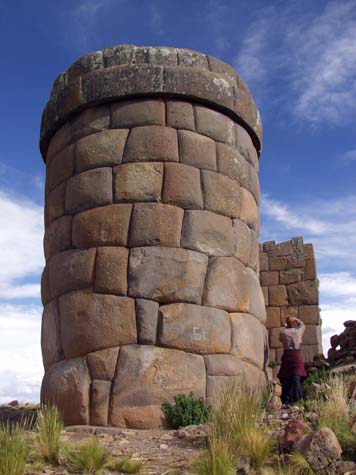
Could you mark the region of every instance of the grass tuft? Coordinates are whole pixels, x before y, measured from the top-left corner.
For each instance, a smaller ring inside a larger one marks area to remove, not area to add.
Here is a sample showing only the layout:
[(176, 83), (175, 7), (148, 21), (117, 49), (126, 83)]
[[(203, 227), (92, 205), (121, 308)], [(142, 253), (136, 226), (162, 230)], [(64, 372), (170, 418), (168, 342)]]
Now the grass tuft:
[(25, 436), (24, 429), (19, 425), (12, 426), (8, 423), (0, 426), (0, 475), (23, 475), (25, 472), (26, 460), (28, 453), (28, 449), (29, 449), (27, 440)]
[(126, 457), (125, 457), (120, 460), (116, 460), (111, 462), (109, 466), (110, 469), (123, 473), (128, 474), (137, 474), (142, 472), (143, 468), (143, 464), (142, 462), (133, 460)]
[(68, 451), (67, 458), (69, 467), (76, 473), (82, 473), (90, 475), (97, 475), (101, 474), (111, 461), (111, 457), (108, 451), (103, 448), (96, 439), (91, 439), (80, 444)]
[(56, 465), (59, 463), (59, 457), (61, 445), (60, 436), (64, 426), (60, 412), (56, 406), (43, 406), (39, 412), (36, 427), (37, 434), (36, 435), (36, 448), (39, 456), (46, 462)]
[(293, 453), (290, 457), (289, 459), (292, 470), (293, 468), (293, 473), (295, 473), (295, 475), (314, 475), (315, 472), (312, 470), (308, 462), (302, 454), (298, 453)]

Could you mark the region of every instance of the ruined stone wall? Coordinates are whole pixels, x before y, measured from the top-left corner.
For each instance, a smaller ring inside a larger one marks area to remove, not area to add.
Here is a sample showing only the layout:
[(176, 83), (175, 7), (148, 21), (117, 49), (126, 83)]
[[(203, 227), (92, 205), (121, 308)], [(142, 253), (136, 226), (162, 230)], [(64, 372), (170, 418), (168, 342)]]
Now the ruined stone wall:
[[(299, 318), (305, 323), (306, 327), (301, 348), (302, 355), (305, 362), (312, 362), (314, 356), (322, 352), (321, 331), (318, 285), (314, 253), (312, 244), (304, 244), (301, 236), (285, 242), (276, 244), (274, 241), (264, 242), (260, 249), (260, 280), (265, 299), (267, 316), (266, 326), (269, 332), (270, 362), (280, 364), (283, 349), (279, 340), (280, 330), (284, 325), (287, 316), (291, 315)], [(278, 367), (273, 370), (275, 376), (278, 371)]]
[(42, 388), (42, 401), (56, 403), (63, 412), (66, 423), (141, 427), (153, 427), (162, 424), (161, 403), (180, 393), (194, 393), (211, 401), (215, 390), (231, 378), (246, 378), (251, 386), (264, 381), (265, 306), (258, 276), (259, 189), (258, 174), (258, 156), (261, 134), (258, 112), (246, 87), (231, 67), (211, 57), (185, 50), (121, 46), (88, 55), (80, 59), (55, 81), (50, 100), (44, 112), (41, 133), (41, 152), (46, 163), (45, 246), (46, 265), (42, 283), (43, 303), (42, 348), (45, 373)]

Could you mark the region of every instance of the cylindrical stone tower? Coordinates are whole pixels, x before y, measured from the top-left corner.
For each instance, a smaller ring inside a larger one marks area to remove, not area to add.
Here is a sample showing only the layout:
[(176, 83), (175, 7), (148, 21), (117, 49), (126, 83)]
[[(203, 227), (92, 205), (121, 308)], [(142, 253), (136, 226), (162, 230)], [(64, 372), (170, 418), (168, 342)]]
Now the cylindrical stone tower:
[(89, 54), (80, 59), (56, 79), (42, 119), (41, 134), (41, 152), (46, 165), (45, 249), (46, 263), (42, 281), (43, 304), (42, 347), (45, 374), (42, 387), (42, 401), (54, 403), (62, 410), (66, 423), (122, 426), (142, 428), (162, 425), (161, 403), (180, 393), (194, 393), (211, 401), (215, 391), (231, 378), (245, 378), (252, 386), (264, 381), (265, 306), (258, 276), (259, 189), (258, 162), (261, 140), (261, 126), (258, 112), (245, 84), (230, 66), (212, 57), (188, 50), (159, 47), (138, 47), (124, 45)]

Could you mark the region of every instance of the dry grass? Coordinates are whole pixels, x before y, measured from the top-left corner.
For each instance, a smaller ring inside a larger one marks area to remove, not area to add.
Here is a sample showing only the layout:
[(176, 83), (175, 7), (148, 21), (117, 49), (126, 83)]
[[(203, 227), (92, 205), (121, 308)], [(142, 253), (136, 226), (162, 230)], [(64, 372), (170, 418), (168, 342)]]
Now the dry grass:
[(119, 460), (112, 461), (109, 465), (109, 468), (118, 472), (126, 474), (135, 474), (142, 473), (143, 467), (143, 463), (139, 461), (133, 460), (126, 457)]
[(91, 475), (97, 475), (101, 474), (111, 461), (111, 457), (107, 450), (105, 450), (95, 439), (91, 439), (80, 444), (68, 451), (67, 458), (68, 464), (70, 468), (75, 473), (81, 473)]
[(25, 436), (24, 429), (19, 425), (12, 426), (8, 423), (0, 426), (0, 475), (23, 475), (25, 472), (26, 461), (28, 453), (28, 442)]
[(43, 406), (39, 412), (36, 427), (36, 432), (35, 445), (38, 455), (46, 462), (57, 465), (59, 463), (59, 459), (61, 444), (60, 438), (64, 425), (61, 415), (57, 407), (53, 406)]

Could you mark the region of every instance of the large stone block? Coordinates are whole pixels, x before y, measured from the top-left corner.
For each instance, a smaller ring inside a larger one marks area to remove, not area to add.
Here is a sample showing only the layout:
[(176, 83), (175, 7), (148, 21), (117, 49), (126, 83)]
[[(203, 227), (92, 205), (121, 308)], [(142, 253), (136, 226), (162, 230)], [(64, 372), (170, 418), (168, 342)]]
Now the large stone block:
[(257, 395), (261, 398), (267, 382), (266, 377), (264, 371), (257, 367), (246, 362), (243, 362), (244, 370), (243, 379), (245, 384), (250, 388), (255, 391)]
[(155, 301), (144, 299), (135, 299), (136, 307), (136, 317), (137, 327), (138, 343), (143, 344), (155, 344), (157, 335), (158, 318), (159, 304)]
[(269, 305), (274, 306), (287, 306), (289, 302), (288, 300), (287, 289), (285, 285), (273, 285), (269, 287)]
[(129, 263), (129, 295), (135, 297), (139, 297), (151, 299), (164, 303), (179, 302), (183, 301), (192, 303), (201, 304), (203, 292), (205, 276), (208, 262), (208, 257), (200, 253), (177, 248), (149, 247), (131, 249)]
[(303, 280), (315, 280), (316, 278), (316, 267), (315, 260), (313, 259), (306, 259), (305, 262), (303, 274)]
[(182, 130), (178, 131), (179, 149), (180, 161), (185, 164), (204, 169), (215, 170), (217, 169), (216, 154), (215, 141), (202, 135), (189, 131)]
[(286, 323), (286, 319), (288, 316), (292, 316), (298, 318), (299, 318), (299, 307), (297, 306), (288, 306), (284, 307), (280, 307), (281, 321), (282, 326)]
[(301, 281), (302, 276), (302, 272), (301, 269), (296, 268), (298, 269), (290, 269), (282, 271), (280, 271), (280, 283), (283, 284), (288, 284), (295, 283)]
[(259, 160), (257, 151), (252, 141), (251, 137), (244, 127), (243, 127), (236, 123), (235, 131), (236, 129), (236, 146), (243, 156), (254, 166), (257, 171), (259, 167)]
[(251, 231), (249, 227), (242, 221), (238, 219), (233, 219), (233, 228), (235, 236), (235, 255), (241, 262), (247, 266), (250, 264), (251, 244)]
[(114, 168), (114, 201), (117, 202), (150, 201), (160, 201), (162, 188), (164, 167), (162, 163), (148, 162), (140, 162), (138, 163), (127, 163)]
[(289, 300), (291, 305), (318, 305), (319, 301), (318, 289), (316, 281), (309, 280), (311, 281), (306, 281), (288, 285), (288, 294)]
[(246, 312), (253, 315), (264, 325), (266, 321), (266, 312), (264, 295), (260, 286), (258, 275), (253, 269), (247, 268), (245, 272), (246, 274), (246, 285), (248, 290), (249, 300), (248, 311)]
[(248, 314), (234, 313), (230, 315), (232, 326), (232, 347), (231, 354), (262, 369), (264, 361), (264, 351), (265, 331), (263, 326), (260, 321), (256, 318)]
[(66, 123), (60, 127), (56, 132), (52, 138), (49, 144), (46, 159), (46, 163), (48, 167), (53, 159), (55, 155), (67, 145), (71, 142), (72, 136), (71, 127), (69, 123)]
[(86, 109), (74, 118), (71, 124), (72, 132), (72, 136), (74, 141), (91, 134), (99, 132), (104, 129), (108, 128), (110, 119), (110, 108), (107, 106), (98, 106), (96, 107), (91, 107)]
[(250, 231), (251, 243), (250, 250), (249, 261), (248, 265), (258, 273), (259, 273), (259, 248), (258, 235), (252, 228)]
[(128, 241), (128, 236), (132, 205), (126, 204), (116, 204), (89, 210), (78, 214), (73, 218), (72, 237), (72, 246), (81, 248), (86, 247), (107, 245), (110, 246), (126, 246)]
[(161, 405), (164, 401), (173, 401), (174, 396), (180, 393), (189, 394), (192, 390), (197, 397), (205, 397), (206, 391), (206, 375), (203, 357), (175, 350), (142, 345), (124, 346), (121, 350), (113, 388), (109, 423), (115, 426), (123, 426), (142, 429), (162, 426), (164, 423)]
[(260, 274), (261, 285), (264, 286), (278, 285), (279, 283), (279, 272), (277, 271), (262, 271)]
[(232, 179), (237, 180), (242, 187), (248, 188), (249, 184), (249, 171), (248, 164), (244, 156), (234, 147), (218, 142), (216, 145), (217, 149), (217, 153), (218, 171)]
[(90, 374), (92, 380), (104, 380), (111, 381), (114, 377), (114, 373), (116, 368), (120, 347), (114, 347), (98, 351), (87, 354), (86, 359), (88, 366)]
[(178, 146), (177, 133), (175, 129), (167, 127), (153, 126), (144, 126), (142, 127), (134, 127), (130, 132), (124, 154), (123, 162), (148, 161), (170, 161), (177, 162), (179, 161), (178, 152)]
[(167, 125), (174, 128), (179, 129), (195, 130), (194, 110), (192, 104), (188, 102), (172, 100), (168, 100), (166, 105), (167, 119)]
[(184, 211), (180, 208), (169, 205), (157, 203), (146, 203), (144, 204), (135, 204), (133, 209), (130, 232), (129, 246), (134, 247), (156, 245), (171, 247), (179, 247), (180, 243), (183, 217)]
[(242, 367), (241, 373), (234, 375), (229, 376), (223, 375), (207, 375), (207, 400), (208, 404), (214, 406), (216, 403), (222, 391), (224, 391), (228, 385), (236, 384), (240, 385), (244, 378), (244, 367)]
[(265, 252), (260, 252), (259, 258), (260, 264), (260, 271), (268, 271), (269, 269), (269, 263), (268, 254)]
[(58, 312), (57, 301), (53, 301), (45, 307), (42, 318), (41, 339), (42, 355), (44, 367), (46, 371), (51, 366), (64, 358), (61, 346), (59, 326), (59, 316)]
[(57, 187), (51, 192), (46, 196), (45, 209), (45, 217), (46, 225), (48, 225), (54, 220), (64, 215), (65, 211), (65, 204), (66, 182)]
[(219, 173), (203, 170), (202, 171), (202, 183), (204, 195), (204, 199), (205, 209), (234, 218), (238, 218), (240, 213), (240, 187), (237, 181), (231, 179), (226, 176)]
[(238, 357), (232, 355), (214, 354), (204, 356), (204, 358), (207, 374), (209, 376), (238, 376), (242, 375), (243, 371), (243, 365), (241, 361)]
[(111, 295), (95, 294), (88, 290), (79, 292), (72, 292), (60, 297), (59, 303), (62, 345), (64, 353), (67, 358), (84, 355), (88, 353), (107, 348), (116, 346), (132, 344), (137, 342), (136, 330), (135, 309), (134, 300), (126, 297), (120, 297)]
[(60, 253), (53, 256), (49, 263), (49, 274), (50, 290), (52, 297), (55, 297), (74, 290), (78, 290), (92, 286), (93, 280), (94, 266), (96, 251), (95, 249), (90, 249), (88, 250), (68, 250)]
[(181, 49), (181, 48), (177, 50), (178, 60), (178, 65), (185, 67), (190, 67), (202, 69), (209, 70), (209, 68), (207, 56), (195, 51), (187, 49)]
[(107, 130), (90, 135), (81, 139), (76, 142), (76, 169), (77, 173), (93, 168), (95, 168), (116, 165), (121, 162), (126, 141), (129, 132), (126, 128), (119, 130)]
[(313, 325), (306, 325), (305, 330), (302, 341), (303, 341), (303, 344), (308, 345), (318, 345), (321, 339), (321, 334), (320, 327), (321, 326), (312, 324)]
[(65, 205), (66, 212), (71, 214), (90, 208), (112, 203), (113, 202), (112, 179), (112, 169), (109, 167), (104, 167), (90, 170), (80, 173), (70, 178), (67, 183)]
[(276, 244), (275, 248), (275, 252), (276, 256), (280, 257), (281, 256), (287, 256), (292, 255), (293, 251), (292, 241), (290, 240), (288, 241), (287, 241)]
[(88, 370), (84, 358), (76, 358), (68, 360), (64, 360), (53, 365), (46, 372), (42, 383), (41, 394), (41, 402), (44, 404), (54, 405), (59, 406), (65, 425), (85, 425), (89, 424), (89, 397), (90, 379)]
[(269, 261), (269, 270), (273, 271), (286, 270), (288, 266), (288, 261), (287, 257), (280, 257), (270, 256)]
[(282, 348), (282, 343), (279, 339), (281, 330), (280, 328), (273, 328), (269, 330), (269, 347), (273, 349)]
[(208, 136), (217, 141), (234, 145), (236, 143), (235, 128), (235, 123), (230, 118), (223, 114), (214, 110), (201, 106), (195, 106), (196, 124), (196, 128), (198, 132)]
[(43, 306), (47, 305), (51, 300), (50, 288), (49, 277), (49, 269), (48, 265), (44, 267), (41, 277), (41, 299)]
[(257, 204), (253, 196), (249, 191), (242, 187), (240, 189), (240, 196), (241, 204), (239, 217), (243, 221), (258, 234), (259, 232), (259, 212)]
[(109, 403), (110, 399), (111, 381), (106, 381), (94, 380), (91, 384), (91, 394), (90, 417), (90, 424), (94, 426), (106, 426), (108, 422)]
[(248, 190), (250, 191), (258, 205), (260, 204), (260, 186), (258, 177), (258, 173), (254, 167), (250, 164), (248, 164), (249, 174)]
[(309, 305), (305, 306), (300, 306), (299, 309), (299, 315), (301, 320), (306, 324), (320, 324), (320, 314), (319, 307), (316, 305)]
[(71, 247), (71, 232), (72, 216), (63, 216), (58, 219), (52, 222), (47, 228), (45, 233), (44, 244), (44, 251), (46, 259), (50, 259), (54, 255)]
[(55, 156), (47, 168), (46, 173), (46, 191), (50, 192), (60, 184), (64, 182), (73, 175), (74, 169), (75, 158), (74, 149), (75, 151), (74, 145), (69, 145), (59, 152)]
[(120, 102), (112, 105), (111, 112), (112, 110), (112, 119), (111, 126), (114, 128), (131, 128), (141, 126), (148, 126), (152, 125), (165, 126), (165, 105), (163, 100), (159, 99), (141, 99), (139, 100), (133, 100)]
[(97, 250), (94, 290), (98, 293), (105, 293), (117, 295), (127, 295), (127, 280), (128, 258), (129, 250), (122, 247), (99, 247)]
[(266, 328), (268, 329), (275, 328), (279, 328), (281, 325), (281, 309), (280, 307), (276, 307), (268, 306), (266, 309), (267, 318), (266, 323)]
[(212, 256), (231, 256), (235, 254), (235, 239), (233, 227), (231, 219), (208, 211), (198, 210), (186, 211), (184, 217), (181, 245), (183, 247), (199, 251)]
[(201, 209), (204, 207), (200, 180), (200, 173), (198, 169), (182, 164), (167, 163), (165, 166), (165, 173), (163, 191), (163, 201), (167, 203), (174, 204), (183, 208), (190, 209)]
[(226, 312), (218, 309), (189, 304), (182, 303), (163, 306), (160, 307), (160, 327), (158, 341), (160, 345), (183, 350), (188, 352), (205, 354), (212, 353), (229, 353), (231, 344), (231, 331), (229, 318)]

